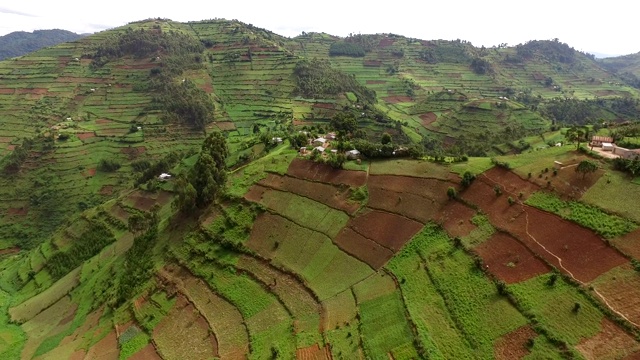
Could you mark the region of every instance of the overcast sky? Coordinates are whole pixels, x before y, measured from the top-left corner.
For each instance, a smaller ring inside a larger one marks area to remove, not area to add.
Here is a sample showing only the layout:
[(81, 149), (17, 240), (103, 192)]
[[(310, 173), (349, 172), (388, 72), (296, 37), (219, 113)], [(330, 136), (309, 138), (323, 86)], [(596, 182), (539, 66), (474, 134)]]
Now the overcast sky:
[(23, 0), (0, 6), (0, 36), (15, 31), (58, 28), (80, 33), (93, 32), (123, 25), (129, 22), (154, 17), (168, 18), (178, 21), (193, 21), (215, 18), (235, 19), (271, 30), (285, 36), (296, 36), (302, 32), (319, 31), (341, 36), (351, 33), (393, 33), (423, 39), (465, 39), (477, 46), (489, 46), (505, 43), (512, 45), (535, 39), (541, 40), (557, 38), (578, 50), (613, 55), (636, 53), (640, 48), (635, 38), (637, 31), (635, 6), (627, 0), (610, 0), (603, 2), (567, 0), (540, 0), (533, 2), (493, 0), (421, 1), (369, 1), (345, 0), (306, 1), (276, 0), (199, 1), (191, 0), (145, 2), (133, 0), (82, 1), (72, 0)]

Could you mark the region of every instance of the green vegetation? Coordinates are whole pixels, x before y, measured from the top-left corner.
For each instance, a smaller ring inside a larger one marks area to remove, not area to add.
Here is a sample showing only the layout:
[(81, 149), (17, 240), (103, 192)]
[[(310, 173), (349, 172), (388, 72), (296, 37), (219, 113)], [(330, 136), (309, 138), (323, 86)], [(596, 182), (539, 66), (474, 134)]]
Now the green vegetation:
[(52, 46), (65, 42), (73, 41), (80, 38), (81, 35), (65, 30), (56, 29), (52, 30), (36, 30), (32, 32), (16, 31), (0, 37), (0, 60), (24, 55), (45, 47)]
[(562, 217), (575, 222), (594, 231), (605, 238), (610, 239), (627, 233), (637, 228), (637, 225), (633, 222), (616, 215), (608, 214), (595, 206), (589, 205), (576, 201), (563, 201), (556, 196), (545, 192), (536, 192), (527, 199), (526, 203), (546, 211), (554, 213)]

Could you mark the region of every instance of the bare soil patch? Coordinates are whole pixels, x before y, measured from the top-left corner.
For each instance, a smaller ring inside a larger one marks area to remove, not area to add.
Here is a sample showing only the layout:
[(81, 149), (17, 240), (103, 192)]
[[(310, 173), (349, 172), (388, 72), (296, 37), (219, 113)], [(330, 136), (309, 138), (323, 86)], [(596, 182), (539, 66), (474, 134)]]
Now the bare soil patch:
[(107, 124), (111, 124), (115, 122), (112, 121), (107, 119), (99, 119), (95, 121), (97, 125), (98, 124), (103, 125)]
[(298, 178), (308, 180), (336, 184), (336, 185), (343, 184), (355, 187), (363, 186), (368, 178), (366, 172), (360, 171), (351, 171), (335, 169), (328, 165), (306, 160), (295, 158), (291, 163), (287, 171), (288, 175)]
[(348, 187), (340, 187), (333, 185), (303, 180), (288, 176), (281, 176), (274, 174), (270, 174), (259, 183), (261, 185), (283, 191), (291, 192), (314, 200), (329, 206), (352, 214), (359, 209), (359, 204), (349, 200), (350, 191)]
[(82, 173), (82, 174), (85, 178), (90, 177), (96, 176), (95, 175), (98, 169), (94, 168), (90, 168), (83, 172)]
[(637, 259), (640, 259), (640, 228), (614, 240), (615, 245), (622, 251), (627, 254)]
[(601, 326), (602, 328), (600, 332), (591, 338), (582, 340), (575, 348), (588, 360), (613, 359), (619, 359), (625, 356), (632, 356), (640, 347), (638, 342), (631, 336), (610, 320), (605, 317), (602, 320)]
[[(481, 175), (462, 195), (463, 199), (478, 206), (487, 215), (494, 226), (507, 232), (519, 239), (532, 251), (562, 270), (570, 272), (579, 280), (583, 282), (589, 282), (601, 274), (628, 261), (621, 254), (609, 246), (593, 232), (574, 223), (561, 219), (558, 215), (551, 214), (523, 204), (509, 204), (507, 197), (518, 198), (515, 191), (533, 192), (531, 188), (527, 189), (527, 182), (517, 177), (508, 176), (500, 177), (493, 174), (490, 179)], [(495, 183), (490, 180), (498, 181), (504, 190), (502, 196), (496, 196), (494, 189)], [(526, 183), (520, 187), (514, 182), (509, 182), (510, 179), (519, 179), (518, 183)], [(562, 258), (562, 267), (558, 259)]]
[(115, 68), (120, 69), (135, 70), (146, 69), (150, 69), (156, 67), (157, 67), (161, 64), (155, 63), (145, 63), (141, 64), (134, 64), (116, 65)]
[(413, 237), (424, 226), (420, 223), (401, 216), (376, 210), (366, 212), (362, 215), (350, 220), (347, 226), (351, 227), (355, 231), (362, 235), (395, 252), (401, 249), (403, 245)]
[(149, 211), (156, 204), (163, 206), (169, 202), (171, 198), (171, 194), (167, 192), (162, 191), (157, 194), (150, 193), (146, 193), (141, 191), (137, 191), (128, 196), (128, 200), (133, 203), (133, 207), (145, 211)]
[(155, 347), (150, 343), (142, 349), (134, 354), (133, 356), (129, 357), (129, 360), (162, 360), (162, 359), (158, 354), (156, 351)]
[(387, 47), (393, 45), (396, 41), (396, 39), (394, 38), (384, 38), (379, 41), (379, 46), (382, 47)]
[(126, 154), (129, 159), (133, 159), (146, 152), (146, 147), (142, 146), (138, 146), (140, 147), (131, 147), (121, 148), (121, 153)]
[(18, 88), (15, 93), (18, 94), (27, 94), (44, 95), (48, 94), (48, 89), (44, 88)]
[(496, 359), (501, 360), (521, 359), (530, 353), (526, 346), (527, 340), (537, 338), (537, 334), (528, 324), (515, 330), (505, 335), (497, 341), (494, 346), (494, 355)]
[(260, 202), (264, 193), (269, 190), (269, 189), (263, 186), (257, 185), (253, 185), (249, 190), (244, 196), (245, 199), (249, 201), (256, 202)]
[(236, 127), (234, 123), (232, 122), (215, 122), (215, 125), (222, 131), (231, 131), (236, 129)]
[(433, 123), (437, 120), (437, 116), (435, 113), (431, 112), (423, 114), (422, 113), (419, 117), (422, 121), (422, 125), (427, 126), (428, 126)]
[(548, 272), (550, 269), (548, 265), (538, 258), (527, 248), (510, 235), (502, 232), (496, 232), (490, 239), (475, 247), (474, 249), (481, 257), (487, 267), (488, 271), (507, 283), (515, 283), (529, 279)]
[(117, 360), (119, 357), (119, 350), (115, 331), (111, 331), (107, 336), (91, 347), (87, 353), (86, 358), (89, 359), (112, 360)]
[(24, 207), (19, 207), (21, 208), (10, 208), (7, 210), (7, 214), (10, 216), (26, 216), (28, 213), (28, 208)]
[(296, 360), (332, 360), (331, 354), (329, 348), (329, 344), (322, 348), (320, 348), (318, 344), (305, 348), (301, 348), (296, 350)]
[(367, 60), (363, 61), (363, 66), (368, 67), (379, 67), (382, 65), (382, 61), (376, 60)]
[(385, 80), (366, 80), (366, 84), (369, 85), (382, 84), (386, 84), (387, 81)]
[(439, 211), (440, 217), (437, 222), (442, 224), (443, 227), (451, 237), (462, 237), (467, 235), (477, 228), (471, 221), (471, 220), (476, 213), (476, 211), (460, 202), (456, 201), (450, 201)]
[(382, 98), (385, 102), (392, 104), (400, 103), (405, 102), (413, 102), (413, 100), (411, 97), (407, 96), (390, 96)]
[(334, 242), (339, 248), (369, 265), (376, 270), (382, 267), (394, 254), (392, 251), (384, 247), (372, 240), (366, 238), (349, 227), (343, 228), (335, 239)]
[(95, 137), (96, 136), (94, 132), (85, 132), (83, 133), (76, 133), (76, 135), (79, 139), (84, 141), (84, 140)]
[(16, 89), (3, 88), (1, 89), (0, 90), (0, 95), (10, 95), (14, 94), (15, 90)]
[(318, 103), (314, 103), (312, 107), (314, 108), (327, 109), (333, 109), (335, 108), (335, 104), (333, 103), (326, 103), (316, 102)]
[(13, 254), (20, 252), (20, 248), (16, 246), (14, 247), (2, 249), (0, 251), (0, 255), (4, 255)]
[(635, 323), (640, 323), (640, 278), (629, 264), (627, 264), (620, 268), (624, 270), (623, 274), (612, 276), (608, 276), (607, 282), (600, 282), (596, 288), (607, 300), (614, 308)]
[(102, 195), (111, 195), (113, 192), (114, 186), (112, 185), (103, 185), (99, 192)]

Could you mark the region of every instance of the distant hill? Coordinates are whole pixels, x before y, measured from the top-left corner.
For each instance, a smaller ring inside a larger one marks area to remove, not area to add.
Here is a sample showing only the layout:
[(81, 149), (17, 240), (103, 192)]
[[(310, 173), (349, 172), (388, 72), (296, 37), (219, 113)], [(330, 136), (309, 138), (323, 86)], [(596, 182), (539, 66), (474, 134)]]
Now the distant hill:
[(65, 42), (72, 41), (84, 36), (66, 30), (55, 29), (51, 30), (37, 30), (31, 33), (22, 31), (14, 32), (0, 37), (0, 60), (23, 55), (45, 47), (56, 45)]
[(600, 60), (601, 65), (605, 68), (610, 70), (621, 74), (628, 72), (633, 74), (636, 76), (640, 76), (640, 52), (638, 53), (621, 56), (605, 58)]

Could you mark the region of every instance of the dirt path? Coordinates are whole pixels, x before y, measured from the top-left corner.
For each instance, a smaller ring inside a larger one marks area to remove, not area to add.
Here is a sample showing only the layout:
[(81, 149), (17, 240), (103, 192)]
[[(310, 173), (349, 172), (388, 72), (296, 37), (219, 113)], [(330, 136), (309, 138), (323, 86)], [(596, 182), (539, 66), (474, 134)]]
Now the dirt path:
[[(570, 271), (563, 265), (562, 258), (556, 255), (535, 238), (529, 231), (529, 215), (523, 202), (517, 199), (517, 203), (521, 208), (525, 215), (526, 223), (525, 231), (528, 237), (550, 255), (558, 261), (559, 267), (575, 281), (584, 287), (588, 287), (588, 284), (580, 280)], [(590, 285), (590, 289), (593, 289), (593, 291), (609, 309), (628, 322), (634, 325), (635, 327), (640, 328), (640, 325), (632, 321), (626, 316), (614, 308), (602, 294), (596, 289), (594, 285)], [(495, 184), (500, 185), (503, 189), (505, 186), (496, 180), (489, 177), (482, 173), (483, 177)]]

